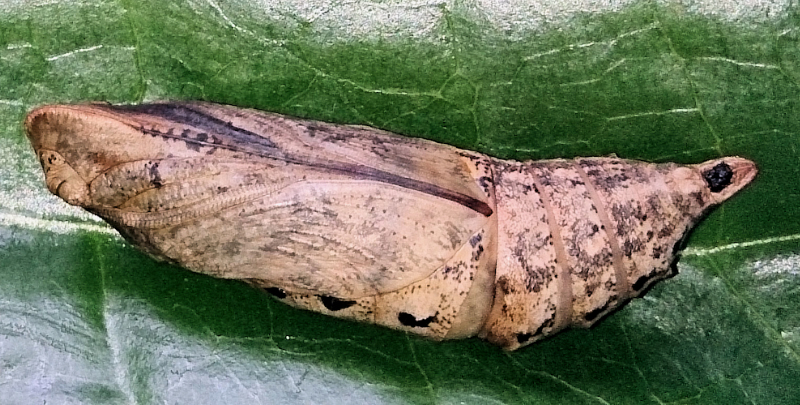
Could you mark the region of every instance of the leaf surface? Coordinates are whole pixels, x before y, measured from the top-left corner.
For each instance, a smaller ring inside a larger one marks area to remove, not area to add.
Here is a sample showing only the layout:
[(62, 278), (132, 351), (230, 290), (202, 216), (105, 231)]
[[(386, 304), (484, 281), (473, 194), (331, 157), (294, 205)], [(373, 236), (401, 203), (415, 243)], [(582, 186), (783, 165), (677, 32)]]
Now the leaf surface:
[[(166, 403), (442, 403), (677, 404), (794, 404), (800, 402), (800, 123), (800, 10), (795, 3), (727, 2), (430, 2), (360, 1), (335, 3), (287, 0), (274, 2), (204, 1), (56, 1), (44, 2), (12, 1), (0, 6), (0, 258), (0, 396), (6, 404), (48, 403), (135, 404)], [(361, 325), (291, 309), (240, 283), (209, 278), (151, 261), (121, 241), (110, 228), (50, 195), (20, 126), (26, 111), (40, 104), (87, 101), (135, 103), (164, 99), (201, 99), (334, 122), (369, 125), (506, 158), (531, 159), (615, 154), (625, 158), (689, 163), (731, 154), (756, 160), (761, 173), (753, 185), (710, 215), (695, 231), (679, 264), (679, 274), (591, 330), (573, 330), (514, 353), (505, 353), (477, 339), (438, 343), (369, 325)]]

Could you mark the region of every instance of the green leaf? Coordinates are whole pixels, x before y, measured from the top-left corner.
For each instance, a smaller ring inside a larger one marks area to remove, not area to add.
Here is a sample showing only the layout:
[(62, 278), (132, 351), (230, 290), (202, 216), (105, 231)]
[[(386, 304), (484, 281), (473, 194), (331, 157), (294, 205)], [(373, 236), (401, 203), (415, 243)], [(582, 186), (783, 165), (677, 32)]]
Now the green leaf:
[[(376, 403), (795, 404), (800, 402), (800, 111), (800, 9), (794, 2), (665, 1), (591, 2), (404, 2), (388, 1), (319, 2), (153, 1), (43, 1), (0, 4), (0, 256), (0, 397), (4, 404), (53, 403), (124, 404), (177, 403)], [(517, 352), (507, 354), (477, 339), (437, 343), (370, 325), (357, 324), (291, 309), (240, 283), (206, 277), (154, 262), (125, 244), (105, 224), (49, 195), (20, 125), (27, 110), (39, 104), (82, 101), (143, 102), (159, 99), (200, 99), (343, 123), (365, 124), (507, 158), (530, 159), (610, 154), (654, 161), (694, 162), (725, 155), (740, 155), (757, 161), (761, 173), (753, 185), (708, 217), (696, 230), (679, 265), (681, 273), (591, 330), (572, 330)]]

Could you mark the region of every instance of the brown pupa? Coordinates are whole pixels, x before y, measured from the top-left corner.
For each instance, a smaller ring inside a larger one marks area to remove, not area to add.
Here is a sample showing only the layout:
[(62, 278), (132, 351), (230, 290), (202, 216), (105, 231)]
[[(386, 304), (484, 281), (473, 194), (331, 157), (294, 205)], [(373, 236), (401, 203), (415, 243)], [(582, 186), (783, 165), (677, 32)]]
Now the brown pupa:
[(694, 165), (656, 164), (613, 158), (590, 158), (522, 162), (502, 160), (425, 140), (408, 138), (372, 128), (331, 124), (236, 107), (198, 102), (170, 102), (131, 106), (92, 105), (59, 105), (37, 108), (25, 120), (26, 131), (44, 170), (48, 189), (72, 205), (78, 205), (108, 221), (128, 241), (155, 258), (216, 277), (240, 279), (265, 290), (289, 305), (349, 319), (370, 322), (440, 340), (480, 336), (511, 351), (572, 326), (589, 327), (658, 281), (675, 275), (676, 250), (689, 229), (713, 206), (732, 196), (756, 176), (755, 164), (739, 157), (726, 157)]

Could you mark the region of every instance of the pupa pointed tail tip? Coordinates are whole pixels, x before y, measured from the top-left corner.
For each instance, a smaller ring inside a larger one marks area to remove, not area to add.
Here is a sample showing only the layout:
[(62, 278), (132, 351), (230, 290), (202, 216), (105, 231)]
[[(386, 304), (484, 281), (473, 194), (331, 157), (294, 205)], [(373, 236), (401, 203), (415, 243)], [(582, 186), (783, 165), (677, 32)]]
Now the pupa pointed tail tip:
[(731, 163), (727, 163), (732, 166), (734, 170), (734, 172), (738, 174), (740, 178), (740, 182), (743, 186), (749, 183), (755, 178), (758, 173), (758, 169), (756, 164), (752, 161), (744, 158), (738, 157), (731, 157), (727, 159), (731, 161)]
[(695, 166), (702, 176), (711, 192), (714, 196), (717, 204), (727, 199), (745, 187), (754, 180), (758, 173), (757, 165), (751, 160), (735, 156), (729, 156), (704, 162)]

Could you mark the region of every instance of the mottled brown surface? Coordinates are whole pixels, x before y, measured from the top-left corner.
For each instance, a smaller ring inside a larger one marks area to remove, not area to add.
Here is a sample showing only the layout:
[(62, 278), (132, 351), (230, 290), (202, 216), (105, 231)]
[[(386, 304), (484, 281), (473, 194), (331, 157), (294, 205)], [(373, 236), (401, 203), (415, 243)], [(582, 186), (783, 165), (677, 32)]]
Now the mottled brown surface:
[(730, 197), (753, 179), (756, 167), (745, 159), (729, 157), (690, 166), (662, 165), (612, 158), (595, 158), (525, 162), (504, 161), (424, 140), (403, 137), (373, 128), (331, 124), (209, 103), (160, 103), (135, 106), (83, 105), (42, 107), (30, 113), (25, 128), (44, 170), (47, 188), (69, 203), (83, 207), (108, 221), (130, 242), (152, 256), (208, 275), (244, 280), (293, 306), (348, 319), (371, 322), (437, 339), (461, 338), (477, 335), (512, 351), (571, 326), (589, 327), (657, 281), (674, 274), (675, 247), (699, 218), (712, 206)]

